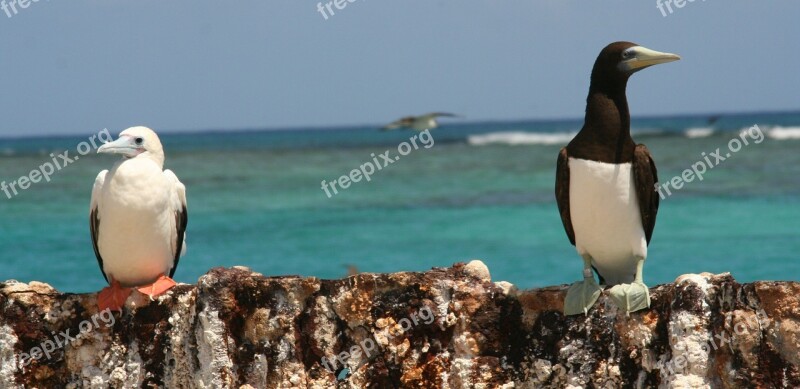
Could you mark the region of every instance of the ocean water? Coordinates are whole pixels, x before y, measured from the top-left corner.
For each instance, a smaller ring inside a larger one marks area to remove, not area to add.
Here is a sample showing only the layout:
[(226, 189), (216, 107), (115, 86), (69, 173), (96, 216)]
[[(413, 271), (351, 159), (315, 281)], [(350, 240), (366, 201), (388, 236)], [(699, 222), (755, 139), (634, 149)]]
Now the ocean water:
[[(342, 278), (351, 264), (363, 272), (420, 271), (478, 258), (487, 264), (495, 281), (505, 280), (524, 288), (570, 283), (581, 278), (582, 261), (564, 233), (553, 196), (555, 162), (558, 151), (580, 127), (583, 120), (468, 123), (449, 122), (430, 132), (432, 139), (416, 138), (418, 148), (401, 157), (396, 148), (415, 134), (409, 131), (381, 132), (369, 127), (267, 131), (225, 131), (161, 135), (167, 158), (166, 165), (186, 184), (189, 207), (188, 252), (181, 260), (175, 278), (190, 284), (212, 267), (242, 265), (266, 275), (298, 275), (325, 278)], [(700, 116), (633, 119), (634, 140), (647, 144), (658, 164), (660, 182), (667, 182), (719, 150), (725, 160), (707, 166), (702, 181), (695, 179), (662, 200), (645, 270), (645, 282), (651, 285), (670, 282), (683, 273), (730, 272), (740, 281), (800, 279), (800, 112), (721, 116), (717, 121)], [(40, 182), (10, 198), (0, 191), (0, 280), (43, 281), (65, 292), (95, 292), (105, 285), (93, 253), (88, 226), (88, 205), (95, 174), (115, 163), (115, 157), (90, 153), (54, 173), (49, 182)], [(100, 128), (70, 137), (0, 138), (0, 180), (10, 183), (51, 159), (50, 154), (68, 150), (73, 157), (77, 146)], [(388, 149), (393, 162), (370, 176), (329, 197), (321, 187), (322, 180), (331, 182), (376, 159)], [(738, 152), (729, 150), (731, 139), (738, 139)], [(759, 132), (739, 134), (757, 124)]]

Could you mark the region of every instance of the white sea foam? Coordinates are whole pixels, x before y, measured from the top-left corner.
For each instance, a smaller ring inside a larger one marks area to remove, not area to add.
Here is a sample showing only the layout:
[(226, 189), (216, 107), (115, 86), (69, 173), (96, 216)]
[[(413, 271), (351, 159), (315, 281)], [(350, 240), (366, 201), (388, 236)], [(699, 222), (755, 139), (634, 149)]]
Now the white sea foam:
[(714, 128), (702, 127), (697, 127), (693, 128), (686, 129), (684, 133), (686, 137), (691, 138), (702, 138), (711, 136), (714, 132)]
[(475, 135), (468, 136), (468, 142), (470, 145), (481, 146), (493, 144), (518, 145), (556, 145), (561, 144), (565, 145), (574, 137), (576, 133), (561, 132), (553, 133), (537, 133), (518, 131), (510, 132), (499, 132)]
[(767, 130), (767, 136), (772, 139), (779, 140), (800, 139), (800, 127), (783, 127), (777, 126)]
[[(503, 132), (495, 132), (468, 136), (468, 144), (476, 146), (482, 146), (495, 144), (510, 145), (566, 145), (575, 136), (576, 132), (558, 132), (540, 133), (520, 131), (507, 131)], [(639, 136), (682, 135), (689, 139), (710, 137), (716, 132), (712, 127), (691, 127), (679, 132), (670, 132), (653, 128), (644, 128), (632, 130), (634, 137)], [(767, 137), (776, 140), (789, 140), (800, 139), (800, 127), (785, 127), (775, 126), (765, 131)], [(741, 130), (748, 131), (748, 127)]]

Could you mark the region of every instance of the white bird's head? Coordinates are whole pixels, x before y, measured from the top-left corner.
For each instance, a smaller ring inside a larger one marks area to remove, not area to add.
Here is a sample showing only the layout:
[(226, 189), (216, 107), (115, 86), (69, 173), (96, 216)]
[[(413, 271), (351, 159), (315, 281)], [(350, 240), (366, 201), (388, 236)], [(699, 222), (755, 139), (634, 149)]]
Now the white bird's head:
[(163, 148), (159, 139), (155, 132), (147, 127), (138, 126), (129, 128), (121, 132), (117, 140), (110, 142), (104, 144), (97, 149), (97, 153), (120, 154), (125, 158), (147, 157), (152, 159), (162, 166), (164, 162), (164, 157)]

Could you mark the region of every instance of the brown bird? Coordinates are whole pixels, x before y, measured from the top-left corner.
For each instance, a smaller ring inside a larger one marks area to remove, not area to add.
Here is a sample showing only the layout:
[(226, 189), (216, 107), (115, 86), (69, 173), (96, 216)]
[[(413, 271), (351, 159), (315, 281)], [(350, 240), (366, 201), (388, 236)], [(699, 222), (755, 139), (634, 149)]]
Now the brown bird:
[[(675, 54), (657, 52), (629, 42), (615, 42), (605, 47), (597, 58), (592, 71), (584, 124), (581, 130), (559, 154), (557, 163), (555, 193), (563, 225), (570, 241), (584, 260), (584, 280), (570, 286), (565, 301), (565, 314), (570, 315), (588, 312), (602, 291), (599, 284), (612, 286), (608, 294), (622, 310), (630, 312), (648, 308), (650, 303), (648, 287), (642, 282), (642, 270), (655, 223), (659, 200), (655, 187), (657, 180), (656, 166), (647, 148), (634, 142), (630, 134), (630, 117), (626, 94), (627, 81), (633, 73), (653, 65), (680, 60)], [(599, 275), (599, 283), (593, 278), (592, 269)]]

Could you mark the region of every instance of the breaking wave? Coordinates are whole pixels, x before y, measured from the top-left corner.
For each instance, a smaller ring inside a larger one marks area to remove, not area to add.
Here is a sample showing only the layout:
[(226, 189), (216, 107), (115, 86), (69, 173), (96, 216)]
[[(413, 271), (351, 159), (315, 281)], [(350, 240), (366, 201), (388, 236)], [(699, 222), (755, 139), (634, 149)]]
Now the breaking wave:
[(697, 127), (693, 128), (690, 128), (684, 131), (685, 136), (688, 138), (703, 138), (708, 137), (714, 134), (714, 129), (706, 127)]
[(468, 136), (468, 142), (470, 145), (481, 146), (494, 144), (513, 145), (553, 145), (566, 144), (574, 137), (576, 133), (565, 132), (545, 133), (538, 133), (517, 131), (511, 132), (498, 132)]
[(779, 140), (787, 140), (800, 139), (800, 127), (781, 127), (779, 126), (771, 128), (766, 131), (768, 137), (772, 139)]

